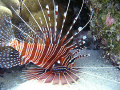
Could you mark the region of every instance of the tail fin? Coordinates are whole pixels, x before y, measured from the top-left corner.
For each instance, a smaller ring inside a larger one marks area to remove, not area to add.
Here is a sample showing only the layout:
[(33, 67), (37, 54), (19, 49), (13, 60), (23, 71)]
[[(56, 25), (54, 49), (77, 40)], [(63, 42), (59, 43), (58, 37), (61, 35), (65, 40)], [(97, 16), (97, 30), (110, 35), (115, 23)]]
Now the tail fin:
[(11, 24), (9, 23), (11, 23), (11, 19), (10, 16), (3, 16), (3, 18), (0, 18), (0, 47), (2, 47), (7, 46), (7, 45), (12, 38), (14, 38), (14, 32)]

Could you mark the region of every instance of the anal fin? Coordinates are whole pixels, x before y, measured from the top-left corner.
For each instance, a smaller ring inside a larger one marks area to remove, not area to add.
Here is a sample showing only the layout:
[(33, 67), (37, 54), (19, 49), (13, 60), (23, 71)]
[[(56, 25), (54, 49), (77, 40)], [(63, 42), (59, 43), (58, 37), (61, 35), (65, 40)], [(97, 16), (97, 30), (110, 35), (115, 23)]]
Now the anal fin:
[(43, 83), (52, 83), (53, 85), (58, 84), (64, 85), (67, 84), (71, 84), (77, 81), (79, 78), (76, 74), (77, 72), (75, 70), (62, 66), (58, 66), (60, 67), (57, 67), (50, 69), (38, 68), (40, 67), (36, 68), (35, 68), (24, 70), (24, 74), (26, 75), (24, 75), (28, 80), (35, 79), (39, 81), (42, 81), (43, 79)]

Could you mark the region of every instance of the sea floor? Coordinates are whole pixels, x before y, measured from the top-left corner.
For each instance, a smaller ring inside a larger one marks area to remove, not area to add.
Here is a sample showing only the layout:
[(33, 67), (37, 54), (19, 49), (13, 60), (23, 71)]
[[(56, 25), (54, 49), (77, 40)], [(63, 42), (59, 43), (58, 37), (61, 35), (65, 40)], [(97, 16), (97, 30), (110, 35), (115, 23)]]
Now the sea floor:
[(90, 56), (88, 57), (81, 58), (76, 60), (76, 66), (74, 67), (81, 67), (81, 68), (79, 71), (81, 72), (77, 74), (80, 78), (77, 82), (71, 85), (53, 85), (49, 83), (50, 84), (43, 83), (39, 83), (39, 82), (35, 80), (25, 81), (21, 78), (22, 72), (21, 70), (15, 70), (8, 72), (4, 72), (4, 75), (3, 73), (1, 77), (0, 75), (0, 90), (42, 90), (40, 89), (47, 90), (120, 90), (120, 70), (116, 67), (115, 67), (110, 63), (112, 62), (106, 61), (108, 60), (102, 58), (101, 51), (97, 50), (85, 50), (81, 53), (83, 54), (90, 53)]

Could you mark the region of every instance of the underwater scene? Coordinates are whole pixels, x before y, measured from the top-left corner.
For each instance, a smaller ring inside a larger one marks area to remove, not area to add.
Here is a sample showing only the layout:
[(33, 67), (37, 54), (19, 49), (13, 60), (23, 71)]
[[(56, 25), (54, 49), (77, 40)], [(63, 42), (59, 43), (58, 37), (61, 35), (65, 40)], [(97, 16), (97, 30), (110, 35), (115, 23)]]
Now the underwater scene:
[(38, 90), (42, 89), (46, 90), (50, 89), (55, 90), (120, 90), (120, 21), (120, 0), (0, 0), (0, 90)]

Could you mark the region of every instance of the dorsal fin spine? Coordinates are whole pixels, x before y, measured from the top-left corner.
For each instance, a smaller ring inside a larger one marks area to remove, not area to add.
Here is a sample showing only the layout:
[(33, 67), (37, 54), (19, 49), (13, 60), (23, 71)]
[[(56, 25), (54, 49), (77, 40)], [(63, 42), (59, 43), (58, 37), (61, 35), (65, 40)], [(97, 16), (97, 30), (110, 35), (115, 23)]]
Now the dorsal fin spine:
[(58, 5), (56, 5), (55, 8), (55, 13), (54, 11), (55, 15), (54, 17), (55, 21), (55, 24), (54, 29), (55, 27), (54, 36), (54, 42), (56, 40), (57, 28), (57, 24), (58, 12)]
[(39, 5), (42, 11), (43, 16), (47, 27), (46, 32), (48, 34), (47, 30), (48, 31), (49, 31), (49, 27), (47, 21), (47, 20), (42, 7), (39, 0), (38, 1)]
[(70, 37), (72, 38), (70, 38), (66, 41), (64, 45), (66, 45), (78, 34), (82, 29), (82, 27), (79, 27), (77, 31), (78, 32), (74, 32), (76, 33), (72, 36)]
[(36, 35), (36, 33), (25, 21), (21, 18), (23, 17), (20, 17), (12, 6), (11, 7), (12, 9), (20, 19), (24, 22), (27, 27), (29, 27)]
[(48, 16), (49, 26), (50, 27), (49, 31), (49, 35), (51, 43), (54, 42), (52, 40), (52, 36), (51, 25), (50, 16), (49, 5), (46, 5), (47, 12)]
[(16, 28), (24, 34), (28, 36), (29, 38), (33, 40), (33, 38), (29, 35), (23, 31), (18, 27), (12, 23), (7, 20), (6, 21)]
[(43, 23), (41, 17), (39, 17), (41, 25), (41, 26), (43, 33), (43, 34), (45, 38), (43, 39), (47, 40), (46, 39), (45, 31), (43, 27)]
[(71, 48), (75, 46), (77, 46), (77, 47), (82, 45), (86, 43), (85, 42), (84, 40), (86, 39), (84, 35), (81, 41), (80, 39), (77, 43), (72, 44), (65, 48)]
[(70, 0), (69, 1), (67, 7), (67, 9), (65, 13), (64, 11), (64, 16), (62, 24), (61, 30), (58, 36), (58, 42), (57, 43), (59, 44), (62, 33), (64, 25), (66, 18), (68, 10), (70, 4)]
[(75, 18), (68, 31), (65, 36), (61, 39), (61, 42), (64, 42), (71, 30), (73, 26), (77, 20), (79, 15), (80, 15), (82, 9), (83, 8), (84, 0), (83, 1), (81, 8), (81, 9), (80, 9), (78, 14)]
[(90, 19), (86, 24), (86, 25), (83, 26), (85, 27), (79, 27), (77, 31), (77, 33), (76, 33), (66, 41), (64, 45), (68, 44), (75, 36), (87, 26), (91, 20), (92, 19), (93, 11), (92, 12)]
[(29, 13), (32, 17), (39, 28), (39, 29), (43, 34), (41, 27), (40, 26), (32, 14), (28, 8), (24, 3), (23, 1), (22, 3), (25, 7)]

